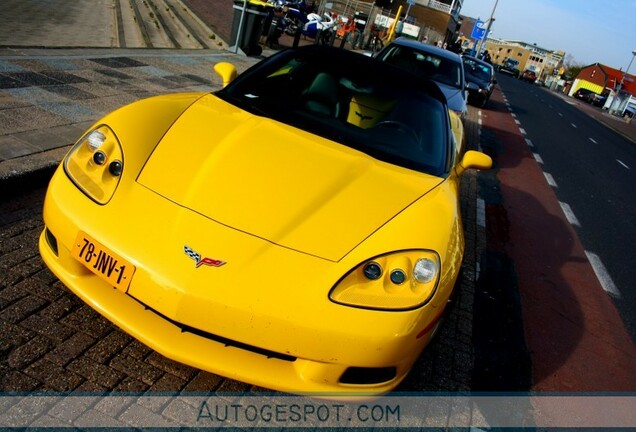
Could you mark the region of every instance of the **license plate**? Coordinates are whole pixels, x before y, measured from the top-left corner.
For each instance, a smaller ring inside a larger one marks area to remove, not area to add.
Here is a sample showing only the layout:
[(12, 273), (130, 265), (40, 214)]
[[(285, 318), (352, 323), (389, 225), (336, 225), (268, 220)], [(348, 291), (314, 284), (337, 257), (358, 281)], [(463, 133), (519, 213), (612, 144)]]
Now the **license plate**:
[(88, 269), (117, 289), (125, 292), (128, 288), (135, 270), (134, 266), (118, 255), (114, 253), (87, 234), (80, 231), (77, 236), (71, 254)]

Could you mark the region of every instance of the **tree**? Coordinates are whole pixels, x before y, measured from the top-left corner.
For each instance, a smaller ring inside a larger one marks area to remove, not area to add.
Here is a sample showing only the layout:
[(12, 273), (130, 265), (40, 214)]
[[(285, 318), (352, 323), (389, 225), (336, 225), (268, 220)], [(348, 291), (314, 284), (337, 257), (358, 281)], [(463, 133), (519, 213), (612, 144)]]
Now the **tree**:
[(575, 60), (571, 54), (567, 54), (564, 60), (563, 65), (565, 72), (565, 76), (570, 78), (574, 78), (578, 75), (581, 70), (585, 65)]

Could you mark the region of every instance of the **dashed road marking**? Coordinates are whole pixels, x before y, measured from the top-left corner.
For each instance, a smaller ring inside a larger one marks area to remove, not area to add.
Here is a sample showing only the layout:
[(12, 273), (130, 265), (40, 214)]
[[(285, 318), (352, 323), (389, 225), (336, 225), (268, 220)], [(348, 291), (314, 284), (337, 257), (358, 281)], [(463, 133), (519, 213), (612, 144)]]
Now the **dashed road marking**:
[(515, 119), (515, 123), (518, 125), (521, 125), (521, 122), (517, 119)]
[(602, 287), (609, 295), (617, 299), (621, 299), (622, 295), (614, 283), (609, 274), (607, 270), (603, 264), (600, 258), (595, 254), (591, 252), (585, 251), (585, 253)]
[(515, 113), (511, 113), (511, 116), (514, 118), (516, 118), (516, 114)]
[(577, 125), (573, 123), (571, 123), (571, 125), (573, 128), (577, 128)]
[(534, 145), (530, 139), (526, 138), (525, 140), (526, 144), (530, 147), (534, 147)]
[(521, 134), (525, 136), (526, 135), (527, 135), (526, 131), (524, 130), (526, 129), (520, 128), (519, 129)]
[(617, 162), (627, 169), (630, 170), (630, 167), (624, 163), (620, 160), (617, 159)]
[(592, 138), (590, 137), (589, 139), (592, 143), (597, 144), (598, 144), (597, 141), (596, 141)]
[(564, 213), (566, 217), (566, 218), (570, 224), (576, 226), (581, 227), (581, 226), (578, 220), (574, 214), (570, 206), (566, 203), (560, 202), (559, 200), (559, 204)]
[(538, 153), (533, 153), (533, 156), (534, 158), (538, 163), (543, 165), (544, 163), (541, 157)]
[(551, 187), (558, 188), (558, 186), (552, 175), (544, 172), (544, 176)]
[(563, 117), (563, 114), (562, 113), (558, 113), (559, 116)]

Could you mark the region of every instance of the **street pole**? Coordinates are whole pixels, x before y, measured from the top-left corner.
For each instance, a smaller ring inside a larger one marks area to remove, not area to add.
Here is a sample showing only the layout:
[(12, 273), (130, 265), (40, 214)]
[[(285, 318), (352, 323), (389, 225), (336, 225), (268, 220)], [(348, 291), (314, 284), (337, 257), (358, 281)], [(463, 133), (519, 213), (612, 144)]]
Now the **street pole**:
[[(628, 74), (633, 61), (636, 56), (636, 50), (632, 50), (632, 57), (629, 63), (627, 68), (622, 77), (620, 88), (620, 90), (624, 90), (624, 81)], [(632, 96), (630, 96), (625, 106), (622, 110), (621, 115), (623, 118), (625, 115), (625, 110), (630, 101)], [(616, 98), (620, 100), (618, 97), (620, 92), (617, 92)], [(620, 101), (619, 104), (620, 106)]]
[(477, 51), (475, 55), (475, 57), (479, 58), (479, 57), (490, 32), (490, 29), (494, 20), (494, 15), (498, 4), (498, 0), (496, 0), (493, 8), (491, 14), (486, 31), (483, 38), (479, 43)]
[(636, 56), (636, 50), (633, 50), (632, 53), (632, 58), (622, 78), (622, 83), (624, 83), (625, 78), (628, 74), (633, 61)]

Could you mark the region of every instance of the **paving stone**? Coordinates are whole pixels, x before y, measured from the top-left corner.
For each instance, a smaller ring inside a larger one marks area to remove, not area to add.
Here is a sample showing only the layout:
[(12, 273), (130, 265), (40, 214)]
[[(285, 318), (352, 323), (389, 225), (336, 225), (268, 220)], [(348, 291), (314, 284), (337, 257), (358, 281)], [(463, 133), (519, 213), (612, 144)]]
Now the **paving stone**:
[(20, 80), (9, 75), (4, 74), (0, 74), (0, 89), (10, 89), (23, 87), (27, 87), (28, 84)]
[(127, 377), (119, 383), (114, 389), (117, 392), (124, 392), (137, 393), (146, 391), (150, 386), (150, 385), (144, 383), (132, 377)]
[[(12, 159), (31, 154), (38, 151), (37, 147), (30, 144), (11, 135), (0, 136), (0, 160), (5, 160)], [(2, 113), (0, 113), (0, 122), (2, 118)], [(21, 129), (26, 126), (22, 126), (18, 128)]]
[(203, 371), (199, 371), (192, 380), (190, 380), (184, 389), (184, 391), (191, 392), (197, 392), (206, 393), (214, 391), (221, 384), (224, 379), (220, 376)]
[(138, 360), (142, 360), (146, 358), (152, 351), (152, 350), (145, 345), (138, 341), (133, 339), (131, 343), (121, 352), (124, 354), (130, 356)]
[(68, 327), (55, 320), (48, 319), (38, 314), (33, 314), (23, 320), (20, 324), (21, 327), (32, 332), (38, 333), (49, 338), (55, 342), (60, 343), (68, 338), (75, 333), (75, 330)]
[(0, 388), (4, 392), (30, 392), (36, 390), (40, 385), (40, 381), (29, 376), (19, 371), (13, 370), (0, 375)]
[(25, 374), (40, 381), (54, 390), (63, 392), (73, 390), (81, 384), (84, 380), (79, 376), (45, 359), (42, 359), (25, 369)]
[(5, 305), (6, 305), (3, 309), (10, 304), (24, 297), (29, 295), (30, 293), (24, 290), (19, 284), (15, 284), (7, 287), (1, 290), (0, 291), (0, 298), (6, 301)]
[[(95, 339), (83, 333), (76, 333), (61, 343), (56, 345), (56, 347), (45, 356), (47, 360), (60, 366), (65, 366), (89, 348), (95, 343)], [(77, 373), (79, 372), (69, 367), (69, 370), (72, 370)], [(80, 373), (80, 375), (86, 376), (85, 375)]]
[(79, 298), (71, 294), (70, 295), (60, 290), (64, 294), (60, 298), (40, 311), (39, 316), (50, 321), (55, 321), (59, 320), (78, 308), (83, 304)]
[(146, 362), (170, 374), (180, 378), (183, 380), (189, 380), (197, 374), (198, 370), (178, 362), (169, 359), (154, 351), (146, 358)]
[(118, 354), (110, 361), (109, 365), (115, 369), (124, 373), (129, 376), (133, 377), (147, 384), (152, 385), (162, 376), (163, 372), (151, 365), (138, 360), (130, 356), (122, 354)]
[(46, 354), (53, 346), (52, 342), (48, 339), (42, 336), (37, 336), (27, 342), (17, 347), (10, 353), (7, 359), (7, 364), (13, 369), (20, 369), (24, 368)]
[(135, 67), (146, 66), (146, 64), (140, 61), (133, 59), (129, 57), (110, 57), (108, 58), (103, 58), (89, 59), (92, 61), (97, 63), (101, 65), (107, 66), (111, 68), (122, 68)]
[(13, 323), (17, 323), (32, 315), (36, 311), (40, 309), (49, 302), (38, 297), (30, 295), (21, 299), (7, 307), (0, 312), (0, 319)]
[[(92, 98), (95, 96), (78, 88), (72, 85), (64, 85), (48, 86), (44, 87), (44, 91), (45, 90), (71, 100), (80, 100)], [(86, 82), (86, 80), (83, 81)]]
[(85, 356), (78, 358), (70, 363), (67, 367), (67, 369), (85, 378), (92, 383), (110, 389), (114, 388), (115, 386), (125, 378), (125, 374), (114, 369), (98, 363)]
[(74, 329), (85, 333), (95, 338), (101, 338), (111, 331), (113, 327), (108, 321), (88, 306), (84, 305), (61, 320), (63, 324)]
[(218, 394), (221, 393), (244, 393), (248, 391), (251, 385), (239, 381), (228, 379), (224, 379), (220, 386), (214, 392)]
[(27, 328), (24, 328), (22, 324), (20, 325), (16, 325), (7, 321), (0, 319), (0, 334), (3, 340), (7, 342), (13, 346), (18, 346), (25, 343), (36, 336), (36, 333)]
[(131, 337), (119, 330), (113, 330), (106, 336), (101, 339), (92, 347), (88, 350), (87, 355), (99, 363), (105, 364), (117, 354), (119, 353), (132, 341)]

